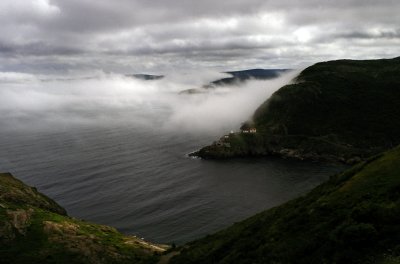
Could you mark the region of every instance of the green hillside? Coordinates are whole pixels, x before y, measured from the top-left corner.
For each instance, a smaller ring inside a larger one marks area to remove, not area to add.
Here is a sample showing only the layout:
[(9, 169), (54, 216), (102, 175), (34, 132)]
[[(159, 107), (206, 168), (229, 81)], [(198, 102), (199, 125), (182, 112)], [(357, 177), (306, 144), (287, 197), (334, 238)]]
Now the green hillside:
[(310, 264), (333, 263), (342, 264), (361, 263), (365, 264), (372, 263), (400, 263), (400, 146), (393, 150), (365, 161), (338, 175), (332, 177), (326, 182), (305, 195), (282, 205), (258, 214), (229, 228), (191, 243), (184, 247), (179, 255), (173, 258), (171, 262), (175, 264), (205, 263), (273, 263)]
[(116, 263), (157, 263), (158, 257), (157, 255), (165, 250), (165, 246), (151, 244), (132, 236), (124, 236), (112, 227), (95, 224), (66, 216), (66, 211), (52, 200), (16, 179), (11, 174), (3, 173), (0, 177), (0, 263), (30, 263)]
[(221, 158), (238, 156), (261, 155), (276, 155), (301, 159), (332, 160), (352, 163), (396, 146), (400, 143), (400, 58), (390, 59), (357, 61), (351, 60), (341, 60), (318, 63), (302, 71), (293, 84), (286, 85), (273, 94), (271, 98), (259, 107), (255, 113), (252, 120), (246, 122), (257, 129), (257, 133), (253, 135), (238, 133), (230, 136), (230, 147), (211, 145), (194, 154), (204, 158)]

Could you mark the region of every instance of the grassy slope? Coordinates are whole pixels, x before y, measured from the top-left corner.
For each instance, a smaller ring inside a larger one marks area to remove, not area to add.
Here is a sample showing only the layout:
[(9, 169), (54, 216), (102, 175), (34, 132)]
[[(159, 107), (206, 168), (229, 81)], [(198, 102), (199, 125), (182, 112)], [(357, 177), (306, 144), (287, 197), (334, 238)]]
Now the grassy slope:
[[(393, 59), (361, 61), (343, 60), (318, 63), (304, 70), (297, 79), (297, 83), (284, 86), (280, 89), (255, 112), (253, 120), (258, 130), (257, 139), (244, 134), (241, 140), (236, 140), (241, 144), (232, 143), (232, 149), (212, 147), (206, 147), (197, 154), (206, 158), (272, 154), (302, 158), (320, 158), (346, 161), (357, 156), (362, 157), (370, 156), (400, 144), (400, 88), (400, 58)], [(286, 149), (295, 150), (288, 154)]]
[(52, 200), (16, 179), (11, 174), (0, 174), (0, 263), (156, 263), (158, 258), (155, 254), (164, 250), (132, 236), (124, 236), (113, 228), (76, 219), (67, 216), (65, 210)]
[(370, 146), (391, 146), (400, 143), (399, 133), (400, 129), (400, 110), (398, 106), (400, 102), (400, 59), (392, 59), (390, 60), (382, 60), (360, 61), (344, 60), (319, 63), (304, 70), (297, 79), (299, 83), (283, 87), (266, 103), (257, 110), (254, 117), (257, 126), (271, 132), (293, 135), (323, 136), (332, 134), (338, 136), (339, 140), (354, 144), (361, 147), (366, 144)]
[(178, 257), (173, 258), (171, 263), (276, 263), (297, 263), (301, 264), (320, 263), (400, 263), (400, 146), (380, 156), (377, 156), (355, 166), (341, 174), (332, 177), (326, 182), (305, 195), (275, 208), (263, 212), (218, 233), (188, 244)]

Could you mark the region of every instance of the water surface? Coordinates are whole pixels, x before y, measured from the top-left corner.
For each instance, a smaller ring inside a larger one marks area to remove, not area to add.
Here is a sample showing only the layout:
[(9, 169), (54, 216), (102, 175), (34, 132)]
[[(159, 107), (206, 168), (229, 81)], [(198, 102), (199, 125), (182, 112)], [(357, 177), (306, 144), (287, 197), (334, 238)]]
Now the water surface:
[(183, 243), (213, 232), (252, 215), (262, 210), (270, 208), (302, 194), (342, 169), (340, 166), (265, 158), (210, 161), (188, 158), (186, 154), (212, 141), (216, 136), (202, 136), (184, 133), (162, 132), (155, 128), (139, 128), (127, 125), (118, 126), (83, 126), (67, 127), (53, 131), (0, 131), (0, 171), (11, 171), (16, 177), (37, 188), (66, 208), (71, 216), (113, 226), (127, 234), (134, 234), (149, 240), (164, 243)]

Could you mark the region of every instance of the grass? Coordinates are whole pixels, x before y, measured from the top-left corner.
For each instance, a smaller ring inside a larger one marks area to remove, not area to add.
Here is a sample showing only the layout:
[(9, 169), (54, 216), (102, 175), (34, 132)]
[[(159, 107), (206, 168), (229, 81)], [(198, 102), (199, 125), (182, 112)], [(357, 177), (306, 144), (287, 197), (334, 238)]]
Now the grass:
[(400, 173), (400, 147), (381, 155), (365, 161), (340, 174), (333, 176), (325, 183), (303, 196), (277, 207), (258, 214), (229, 228), (212, 235), (188, 244), (185, 248), (181, 248), (181, 254), (173, 258), (171, 263), (305, 263), (335, 263), (339, 264), (362, 263), (396, 263), (400, 257)]
[(13, 177), (9, 174), (0, 174), (0, 203), (6, 208), (0, 207), (0, 263), (144, 263), (156, 263), (159, 258), (159, 252), (139, 239), (129, 236), (125, 236), (112, 227), (92, 223), (69, 217), (64, 214), (65, 210), (47, 197), (39, 193), (33, 188), (27, 186)]
[(289, 157), (283, 150), (290, 149), (296, 152), (295, 158), (329, 160), (352, 163), (360, 159), (365, 159), (400, 144), (400, 77), (400, 59), (371, 60), (361, 61), (343, 60), (318, 63), (302, 71), (297, 78), (295, 83), (284, 86), (276, 92), (255, 111), (251, 122), (257, 129), (257, 135), (254, 139), (242, 134), (240, 138), (231, 138), (231, 149), (212, 146), (206, 147), (198, 152), (199, 156), (206, 158), (223, 158), (239, 156), (264, 155), (277, 155)]
[(258, 127), (273, 134), (303, 135), (319, 137), (333, 134), (339, 141), (360, 147), (391, 147), (400, 143), (400, 110), (397, 106), (400, 102), (400, 62), (397, 58), (390, 60), (379, 60), (359, 61), (343, 60), (318, 63), (304, 70), (297, 79), (298, 83), (285, 86), (279, 90), (257, 110), (254, 116), (254, 121)]

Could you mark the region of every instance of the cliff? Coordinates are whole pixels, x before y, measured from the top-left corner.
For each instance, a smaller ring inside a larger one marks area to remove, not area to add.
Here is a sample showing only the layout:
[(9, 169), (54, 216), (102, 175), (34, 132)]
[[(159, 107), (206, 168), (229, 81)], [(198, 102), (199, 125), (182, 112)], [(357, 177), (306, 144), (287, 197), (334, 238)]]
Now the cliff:
[(67, 216), (66, 210), (49, 198), (39, 192), (34, 188), (28, 186), (7, 173), (0, 173), (0, 263), (157, 263), (160, 254), (168, 247), (149, 243), (133, 236), (125, 236), (112, 227), (95, 224)]
[(357, 61), (351, 60), (341, 60), (318, 63), (305, 69), (292, 83), (281, 88), (257, 109), (249, 123), (257, 129), (257, 133), (253, 134), (235, 133), (227, 141), (231, 147), (221, 146), (215, 144), (208, 146), (193, 154), (203, 158), (227, 158), (240, 156), (263, 155), (275, 155), (300, 159), (338, 161), (348, 163), (354, 163), (391, 148), (400, 143), (400, 76), (400, 58), (390, 59)]

